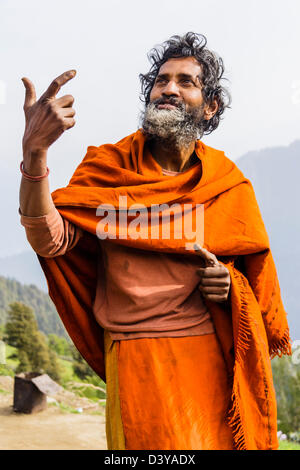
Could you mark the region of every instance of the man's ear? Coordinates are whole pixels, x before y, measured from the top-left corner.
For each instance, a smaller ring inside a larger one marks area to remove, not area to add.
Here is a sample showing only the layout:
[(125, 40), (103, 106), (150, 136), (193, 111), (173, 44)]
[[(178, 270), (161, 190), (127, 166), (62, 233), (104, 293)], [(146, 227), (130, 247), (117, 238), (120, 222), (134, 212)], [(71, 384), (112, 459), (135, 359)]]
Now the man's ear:
[(218, 104), (216, 100), (213, 101), (213, 102), (209, 104), (204, 107), (204, 118), (205, 120), (209, 120), (215, 115), (218, 110)]

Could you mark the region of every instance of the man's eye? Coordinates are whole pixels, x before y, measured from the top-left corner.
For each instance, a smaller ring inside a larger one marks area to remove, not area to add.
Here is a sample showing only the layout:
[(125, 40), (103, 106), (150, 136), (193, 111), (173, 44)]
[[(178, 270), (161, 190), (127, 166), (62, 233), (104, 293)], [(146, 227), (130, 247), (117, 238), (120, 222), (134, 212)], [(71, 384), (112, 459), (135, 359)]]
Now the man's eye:
[(166, 79), (161, 78), (157, 78), (156, 81), (156, 83), (165, 83), (166, 81)]
[(185, 79), (181, 80), (181, 83), (185, 85), (189, 85), (193, 84), (192, 80), (188, 79)]

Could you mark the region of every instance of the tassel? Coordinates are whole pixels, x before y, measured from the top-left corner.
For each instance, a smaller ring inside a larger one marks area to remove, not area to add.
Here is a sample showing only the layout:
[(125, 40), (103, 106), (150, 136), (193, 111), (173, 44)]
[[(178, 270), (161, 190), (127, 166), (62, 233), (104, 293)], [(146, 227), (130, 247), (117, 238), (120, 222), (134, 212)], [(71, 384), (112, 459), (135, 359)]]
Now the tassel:
[(232, 398), (232, 406), (228, 413), (226, 420), (228, 424), (232, 429), (232, 432), (236, 449), (237, 450), (247, 450), (244, 433), (241, 420), (241, 416), (238, 402), (237, 397), (235, 391), (235, 386), (234, 384), (231, 400)]
[(249, 325), (249, 320), (248, 316), (247, 311), (248, 304), (246, 295), (247, 291), (247, 286), (245, 282), (244, 276), (237, 270), (233, 266), (233, 274), (239, 288), (240, 298), (240, 314), (238, 330), (237, 338), (236, 353), (236, 358), (239, 362), (245, 354), (248, 349), (249, 349), (251, 340), (251, 331)]
[(271, 359), (272, 359), (276, 356), (282, 357), (282, 355), (292, 355), (291, 339), (290, 338), (289, 332), (289, 328), (287, 328), (284, 333), (283, 337), (282, 338), (278, 340), (273, 342), (269, 347), (269, 351)]

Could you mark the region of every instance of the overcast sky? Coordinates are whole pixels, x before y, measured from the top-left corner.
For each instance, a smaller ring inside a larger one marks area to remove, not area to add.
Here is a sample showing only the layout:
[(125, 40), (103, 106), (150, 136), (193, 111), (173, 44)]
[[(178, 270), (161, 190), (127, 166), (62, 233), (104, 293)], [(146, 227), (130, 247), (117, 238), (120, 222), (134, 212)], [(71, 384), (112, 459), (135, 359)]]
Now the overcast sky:
[(0, 120), (1, 124), (0, 157), (1, 184), (0, 195), (2, 220), (6, 222), (0, 233), (0, 257), (28, 249), (23, 228), (19, 225), (18, 208), (19, 164), (22, 158), (21, 143), (24, 126), (23, 109), (24, 89), (21, 79), (25, 75), (35, 83), (38, 96), (45, 90), (53, 78), (69, 69), (77, 69), (77, 76), (65, 86), (58, 96), (71, 93), (75, 98), (76, 126), (64, 134), (50, 149), (49, 159), (51, 191), (67, 184), (74, 170), (84, 156), (88, 145), (100, 145), (107, 142), (115, 142), (138, 128), (138, 115), (142, 105), (139, 100), (140, 88), (138, 74), (148, 70), (147, 52), (152, 47), (174, 35), (193, 31), (206, 35), (209, 47), (224, 58), (225, 73), (232, 96), (232, 109), (227, 110), (219, 128), (211, 135), (202, 139), (206, 144), (225, 151), (226, 155), (233, 160), (251, 150), (280, 145), (287, 145), (299, 138), (300, 104), (300, 26), (300, 0), (253, 0), (249, 1), (223, 0), (153, 0), (146, 2), (142, 0), (110, 0), (106, 2), (93, 0), (54, 0), (50, 2), (34, 0), (0, 0)]

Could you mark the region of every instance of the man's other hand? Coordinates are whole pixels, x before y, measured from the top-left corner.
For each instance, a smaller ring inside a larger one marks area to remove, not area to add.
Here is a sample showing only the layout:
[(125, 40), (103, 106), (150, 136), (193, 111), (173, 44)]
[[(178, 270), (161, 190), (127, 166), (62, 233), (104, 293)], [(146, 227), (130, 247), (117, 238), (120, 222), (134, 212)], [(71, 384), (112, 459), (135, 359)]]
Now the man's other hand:
[(199, 245), (195, 243), (194, 247), (197, 254), (204, 260), (205, 266), (197, 269), (197, 273), (200, 277), (200, 282), (198, 287), (204, 298), (216, 302), (225, 302), (228, 298), (231, 282), (230, 274), (227, 268), (219, 262), (214, 254), (203, 248)]

